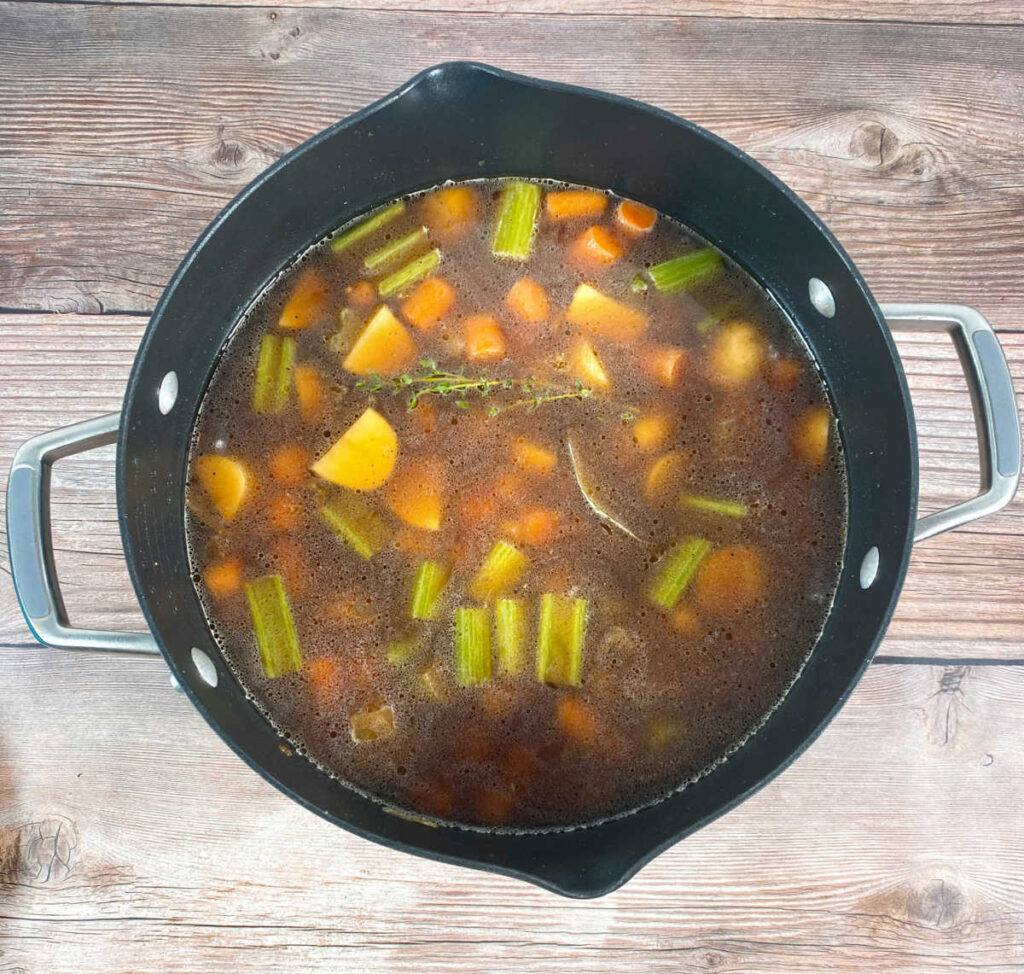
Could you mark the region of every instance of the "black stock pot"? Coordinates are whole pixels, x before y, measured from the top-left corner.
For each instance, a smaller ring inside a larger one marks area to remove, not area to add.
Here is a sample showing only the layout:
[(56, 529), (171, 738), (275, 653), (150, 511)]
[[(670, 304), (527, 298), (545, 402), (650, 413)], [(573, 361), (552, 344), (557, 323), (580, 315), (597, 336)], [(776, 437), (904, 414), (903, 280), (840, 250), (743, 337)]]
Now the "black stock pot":
[[(480, 64), (450, 63), (428, 69), (377, 103), (318, 134), (268, 170), (231, 202), (189, 251), (157, 306), (136, 357), (121, 412), (38, 437), (18, 451), (8, 485), (8, 541), (17, 591), (29, 625), (40, 640), (56, 646), (162, 653), (178, 682), (213, 728), (249, 765), (295, 800), (351, 832), (408, 852), (515, 876), (569, 896), (596, 896), (616, 888), (652, 857), (736, 804), (788, 765), (812, 741), (848, 696), (879, 643), (895, 606), (913, 542), (997, 509), (1012, 497), (1020, 476), (1020, 436), (1009, 372), (991, 327), (972, 309), (941, 305), (896, 305), (880, 309), (854, 265), (822, 223), (785, 185), (737, 149), (697, 126), (646, 105), (601, 93), (515, 76)], [(850, 491), (846, 552), (835, 603), (804, 672), (763, 727), (715, 770), (655, 805), (603, 823), (565, 831), (503, 833), (432, 826), (398, 815), (326, 775), (305, 758), (288, 752), (224, 664), (204, 618), (190, 575), (182, 516), (186, 463), (193, 423), (219, 353), (249, 302), (299, 253), (346, 221), (388, 200), (447, 180), (490, 176), (546, 177), (605, 188), (650, 205), (692, 227), (743, 266), (791, 315), (820, 366), (839, 422)], [(50, 551), (48, 503), (50, 465), (58, 458), (116, 440), (119, 520), (128, 567), (151, 632), (144, 635), (80, 630), (68, 625)], [(916, 521), (918, 466), (911, 404), (890, 326), (948, 329), (957, 345), (974, 398), (982, 457), (982, 494), (954, 508)]]

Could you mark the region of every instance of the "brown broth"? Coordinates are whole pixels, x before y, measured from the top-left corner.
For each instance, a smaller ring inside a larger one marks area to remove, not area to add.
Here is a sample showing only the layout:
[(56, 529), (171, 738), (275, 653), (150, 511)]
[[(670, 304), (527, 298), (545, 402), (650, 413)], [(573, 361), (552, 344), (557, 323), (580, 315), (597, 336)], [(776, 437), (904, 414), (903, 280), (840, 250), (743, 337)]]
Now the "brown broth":
[[(425, 396), (410, 410), (408, 389), (357, 384), (328, 344), (366, 253), (417, 228), (423, 218), (423, 196), (408, 198), (403, 216), (340, 255), (320, 241), (253, 304), (223, 351), (195, 428), (186, 525), (197, 591), (227, 662), (266, 718), (310, 759), (348, 784), (394, 806), (466, 825), (535, 828), (591, 822), (659, 799), (708, 770), (743, 743), (781, 700), (815, 644), (832, 602), (843, 546), (847, 491), (837, 437), (830, 413), (827, 457), (819, 466), (793, 456), (793, 433), (807, 410), (829, 405), (819, 377), (796, 331), (767, 294), (730, 260), (715, 281), (680, 294), (634, 293), (629, 284), (644, 268), (707, 244), (663, 215), (650, 234), (629, 241), (627, 254), (601, 273), (580, 274), (565, 258), (568, 244), (592, 222), (614, 227), (615, 196), (603, 216), (554, 224), (542, 211), (532, 257), (525, 263), (496, 259), (489, 249), (501, 180), (469, 183), (479, 198), (478, 218), (460, 240), (434, 238), (444, 256), (438, 272), (456, 289), (455, 307), (429, 334), (410, 327), (419, 356), (453, 372), (521, 380), (529, 376), (574, 390), (563, 359), (578, 330), (566, 324), (565, 312), (581, 279), (650, 316), (642, 342), (624, 345), (591, 336), (613, 386), (590, 397), (507, 407), (523, 393), (499, 389), (490, 396)], [(317, 513), (318, 503), (341, 491), (305, 472), (291, 488), (275, 483), (270, 456), (280, 445), (300, 445), (307, 461), (322, 455), (370, 404), (391, 423), (399, 440), (399, 472), (437, 461), (443, 469), (443, 520), (437, 533), (403, 525), (382, 500), (389, 488), (365, 493), (391, 531), (389, 544), (365, 561), (336, 537)], [(520, 675), (467, 688), (454, 682), (452, 617), (456, 606), (473, 605), (465, 587), (495, 541), (505, 536), (530, 556), (529, 569), (512, 593), (527, 606), (527, 659)], [(298, 275), (314, 267), (325, 283), (328, 298), (312, 326), (294, 332), (297, 363), (315, 363), (331, 388), (326, 415), (312, 426), (301, 421), (294, 394), (280, 415), (257, 415), (252, 408), (254, 372), (262, 336), (273, 332)], [(705, 537), (714, 547), (753, 546), (764, 565), (763, 593), (736, 613), (714, 608), (739, 596), (699, 572), (671, 613), (656, 606), (644, 594), (658, 557), (680, 536)], [(276, 572), (283, 577), (304, 662), (303, 670), (269, 680), (262, 670), (245, 597), (240, 591), (215, 599), (203, 579), (209, 566), (237, 559), (245, 580)], [(538, 683), (534, 671), (538, 602), (545, 591), (588, 600), (581, 684), (577, 689)], [(709, 346), (737, 318), (753, 324), (765, 358), (749, 382), (729, 391), (709, 380)], [(225, 522), (195, 479), (194, 459), (207, 453), (240, 458), (250, 470), (250, 492), (234, 519)], [(414, 565), (426, 557), (453, 565), (437, 621), (412, 625), (407, 616)], [(465, 362), (460, 323), (478, 312), (496, 315), (507, 343), (507, 357), (488, 366)], [(524, 273), (543, 285), (550, 299), (551, 320), (536, 328), (516, 324), (505, 309), (504, 295)], [(669, 388), (652, 380), (638, 363), (653, 343), (683, 348), (688, 359), (682, 380)], [(672, 450), (684, 455), (686, 472), (663, 503), (645, 500), (643, 483), (652, 463)], [(569, 436), (608, 509), (635, 533), (634, 540), (595, 516), (576, 483), (565, 446)], [(394, 737), (354, 742), (349, 717), (384, 702), (394, 709)], [(743, 501), (750, 511), (740, 518), (679, 508), (675, 498), (683, 492)], [(515, 539), (526, 510), (554, 511), (558, 527), (550, 542), (534, 546)], [(511, 461), (519, 437), (545, 446), (558, 460), (547, 476), (522, 470)], [(637, 447), (638, 423), (653, 414), (670, 417), (668, 437), (654, 450)], [(419, 645), (410, 660), (391, 664), (387, 648), (413, 632)], [(568, 697), (584, 704), (573, 737), (557, 714)], [(443, 701), (424, 692), (420, 674), (432, 662)], [(725, 307), (731, 314), (708, 326), (708, 316)], [(398, 314), (401, 298), (386, 300)]]

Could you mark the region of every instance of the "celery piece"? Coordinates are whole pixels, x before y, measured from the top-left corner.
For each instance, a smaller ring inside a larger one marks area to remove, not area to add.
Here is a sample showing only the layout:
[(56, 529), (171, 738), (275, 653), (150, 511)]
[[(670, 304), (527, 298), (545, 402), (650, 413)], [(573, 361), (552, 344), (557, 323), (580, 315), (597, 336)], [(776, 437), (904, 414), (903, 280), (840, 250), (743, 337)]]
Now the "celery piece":
[(364, 710), (350, 715), (350, 733), (353, 741), (358, 742), (372, 741), (391, 737), (395, 734), (394, 712), (392, 707), (387, 703), (370, 710)]
[(378, 292), (381, 297), (386, 297), (394, 293), (402, 291), (431, 273), (441, 263), (441, 253), (437, 248), (422, 255), (381, 280), (378, 286)]
[(331, 249), (336, 253), (340, 253), (352, 245), (364, 239), (400, 216), (405, 210), (405, 202), (399, 201), (379, 211), (333, 239), (331, 243)]
[(415, 635), (407, 634), (389, 643), (386, 649), (386, 655), (389, 662), (393, 665), (401, 665), (412, 658), (420, 648), (420, 644)]
[(711, 247), (694, 251), (650, 267), (648, 273), (657, 290), (662, 293), (675, 293), (693, 288), (708, 281), (721, 272), (723, 266), (719, 253)]
[(347, 354), (356, 338), (362, 330), (363, 322), (359, 314), (353, 309), (346, 306), (340, 310), (338, 317), (339, 323), (338, 328), (327, 339), (328, 348), (337, 355), (343, 357)]
[(280, 351), (280, 337), (268, 334), (263, 337), (261, 342), (253, 390), (253, 408), (256, 413), (262, 414), (270, 411), (270, 405), (273, 398), (276, 385), (276, 374)]
[(749, 509), (747, 505), (739, 502), (699, 495), (685, 494), (679, 498), (679, 506), (707, 513), (712, 513), (734, 518), (743, 518), (748, 515)]
[(319, 514), (335, 534), (363, 559), (368, 560), (382, 548), (390, 538), (391, 533), (387, 525), (375, 509), (359, 494), (347, 491), (334, 497), (320, 507)]
[(508, 541), (498, 540), (471, 581), (468, 590), (469, 595), (478, 601), (485, 602), (513, 588), (525, 572), (529, 564), (529, 558)]
[(455, 611), (455, 663), (457, 681), (462, 687), (487, 682), (491, 679), (491, 634), (489, 613), (486, 608), (479, 607), (473, 608), (463, 607)]
[(280, 352), (278, 360), (271, 411), (275, 413), (280, 413), (287, 407), (290, 394), (295, 354), (295, 338), (286, 337), (281, 340)]
[(695, 328), (701, 335), (706, 335), (724, 321), (737, 315), (741, 307), (741, 302), (737, 300), (731, 300), (707, 315), (696, 323)]
[(504, 676), (516, 676), (522, 669), (526, 627), (524, 606), (521, 600), (508, 598), (497, 599), (495, 607), (495, 619), (498, 665), (499, 673)]
[(656, 752), (663, 751), (669, 747), (674, 746), (680, 742), (684, 735), (683, 727), (677, 722), (666, 718), (655, 718), (648, 726), (647, 732), (648, 742), (651, 751)]
[(417, 567), (413, 582), (409, 608), (409, 618), (416, 620), (432, 620), (436, 618), (441, 603), (440, 595), (449, 578), (448, 568), (437, 561), (423, 561)]
[(288, 403), (292, 382), (292, 373), (295, 351), (295, 340), (268, 334), (263, 337), (260, 348), (253, 391), (253, 408), (258, 414), (279, 413), (285, 409)]
[(268, 678), (274, 678), (302, 669), (302, 659), (287, 597), (281, 577), (275, 574), (259, 578), (245, 584), (244, 589), (263, 669)]
[(587, 600), (579, 598), (571, 598), (546, 592), (542, 597), (540, 607), (536, 663), (536, 677), (539, 681), (555, 685), (580, 686), (587, 605)]
[(655, 604), (667, 610), (673, 608), (680, 597), (690, 583), (700, 564), (711, 550), (711, 542), (702, 538), (688, 537), (673, 545), (657, 564), (655, 573), (646, 590), (647, 597)]
[(495, 256), (524, 261), (530, 257), (536, 230), (541, 194), (539, 184), (517, 181), (507, 184), (501, 192), (498, 213), (492, 241), (492, 251)]
[(370, 271), (377, 271), (406, 255), (410, 251), (427, 241), (427, 227), (421, 226), (415, 230), (392, 241), (367, 255), (363, 262), (365, 268)]
[(636, 274), (631, 280), (629, 286), (631, 292), (635, 294), (642, 294), (646, 293), (648, 289), (648, 285), (641, 274)]
[(447, 695), (442, 674), (436, 659), (428, 665), (419, 675), (419, 685), (430, 697), (438, 701), (443, 701)]

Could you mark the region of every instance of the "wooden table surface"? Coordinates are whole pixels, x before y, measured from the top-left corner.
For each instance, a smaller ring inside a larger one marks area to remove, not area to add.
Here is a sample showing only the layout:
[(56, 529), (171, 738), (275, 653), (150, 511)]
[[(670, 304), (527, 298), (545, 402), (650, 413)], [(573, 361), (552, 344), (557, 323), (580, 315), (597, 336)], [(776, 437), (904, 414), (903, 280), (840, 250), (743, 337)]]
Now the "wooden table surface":
[[(514, 881), (419, 860), (359, 840), (302, 810), (242, 765), (170, 683), (162, 661), (56, 651), (35, 645), (18, 611), (5, 559), (0, 584), (0, 972), (461, 971), (1004, 971), (1024, 964), (1024, 502), (919, 547), (881, 654), (834, 723), (786, 773), (730, 814), (660, 857), (620, 891), (598, 901), (571, 902)], [(829, 222), (881, 299), (972, 303), (996, 325), (1020, 389), (1024, 386), (1024, 5), (1018, 0), (619, 0), (328, 0), (318, 5), (14, 3), (0, 9), (0, 469), (25, 437), (117, 408), (148, 313), (189, 244), (228, 199), (282, 153), (433, 63), (462, 57), (640, 98), (707, 126), (767, 164)], [(78, 625), (132, 628), (141, 624), (122, 559), (116, 525), (111, 449), (60, 463), (55, 476), (54, 538), (71, 617)], [(967, 392), (947, 338), (920, 334), (899, 338), (920, 424), (923, 510), (943, 507), (976, 489), (976, 448)]]

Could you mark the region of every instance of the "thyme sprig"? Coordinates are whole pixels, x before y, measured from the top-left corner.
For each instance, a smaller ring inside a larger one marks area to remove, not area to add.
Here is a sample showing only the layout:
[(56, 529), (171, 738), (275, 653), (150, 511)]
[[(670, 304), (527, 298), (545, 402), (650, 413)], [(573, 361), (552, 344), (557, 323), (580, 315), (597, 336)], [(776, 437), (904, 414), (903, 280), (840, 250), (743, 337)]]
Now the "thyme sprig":
[(403, 374), (394, 378), (385, 378), (375, 373), (356, 383), (356, 387), (371, 392), (409, 393), (408, 407), (413, 410), (425, 396), (435, 395), (445, 397), (456, 396), (455, 405), (461, 409), (470, 409), (469, 397), (487, 398), (509, 393), (517, 397), (510, 400), (506, 398), (500, 399), (488, 408), (488, 415), (494, 416), (505, 410), (521, 408), (531, 411), (546, 403), (567, 400), (583, 401), (593, 395), (593, 390), (577, 381), (570, 385), (553, 383), (535, 378), (490, 377), (483, 373), (474, 375), (440, 369), (434, 360), (427, 359), (419, 362), (420, 371), (413, 374)]

